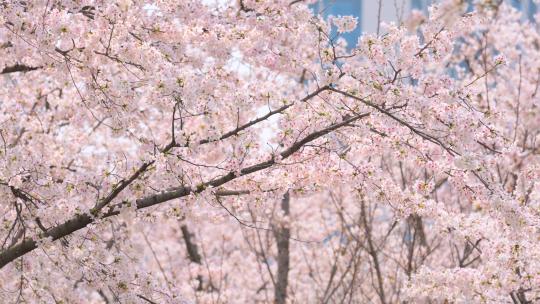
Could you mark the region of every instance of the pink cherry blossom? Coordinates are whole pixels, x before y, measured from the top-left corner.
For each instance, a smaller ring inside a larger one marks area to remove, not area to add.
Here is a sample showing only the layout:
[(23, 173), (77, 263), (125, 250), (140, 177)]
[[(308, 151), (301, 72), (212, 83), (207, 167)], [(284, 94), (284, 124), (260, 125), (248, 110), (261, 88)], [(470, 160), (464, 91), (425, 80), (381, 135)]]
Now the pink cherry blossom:
[(491, 303), (534, 303), (540, 300), (540, 72), (539, 28), (505, 1), (440, 1), (430, 7), (427, 14), (415, 10), (401, 22), (380, 24), (383, 33), (362, 33), (356, 45), (347, 45), (341, 34), (353, 32), (359, 20), (352, 16), (324, 18), (312, 10), (313, 1), (200, 1), (196, 0), (54, 1), (2, 1), (0, 18), (0, 303)]

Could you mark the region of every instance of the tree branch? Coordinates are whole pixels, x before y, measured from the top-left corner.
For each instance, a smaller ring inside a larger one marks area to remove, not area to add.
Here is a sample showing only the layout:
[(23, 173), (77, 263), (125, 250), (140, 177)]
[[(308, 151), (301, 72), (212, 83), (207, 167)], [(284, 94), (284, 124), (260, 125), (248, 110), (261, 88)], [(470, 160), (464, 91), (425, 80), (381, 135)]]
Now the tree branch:
[[(239, 173), (235, 172), (231, 172), (226, 175), (198, 185), (194, 188), (188, 187), (180, 187), (167, 190), (163, 192), (147, 196), (136, 200), (136, 209), (141, 209), (186, 196), (192, 193), (199, 193), (210, 187), (218, 187), (223, 185), (242, 176), (263, 170), (276, 164), (276, 159), (273, 157), (266, 161), (241, 169)], [(88, 213), (80, 214), (74, 216), (70, 219), (63, 223), (55, 226), (47, 231), (47, 236), (55, 240), (69, 235), (79, 230), (84, 228), (95, 221), (96, 217), (90, 214), (97, 214), (100, 210), (93, 208)], [(369, 113), (362, 113), (339, 123), (335, 123), (325, 128), (308, 135), (301, 140), (296, 142), (287, 149), (280, 153), (282, 159), (287, 158), (299, 150), (306, 144), (319, 138), (331, 132), (369, 115)], [(8, 248), (0, 253), (0, 268), (2, 268), (14, 260), (32, 251), (37, 248), (37, 242), (32, 238), (26, 238), (21, 242)], [(108, 211), (102, 214), (100, 218), (105, 218), (118, 215), (121, 209), (127, 207), (131, 206), (132, 202), (124, 201), (111, 206)], [(46, 235), (40, 234), (37, 238), (43, 237)]]
[(34, 67), (18, 64), (14, 64), (16, 65), (5, 67), (2, 71), (1, 69), (0, 74), (7, 74), (19, 72), (27, 72), (36, 70), (42, 68), (40, 67)]
[[(277, 259), (278, 263), (277, 280), (275, 288), (275, 304), (285, 304), (287, 298), (288, 276), (290, 259), (289, 258), (289, 249), (290, 229), (288, 223), (283, 223), (274, 229), (274, 233), (277, 243), (278, 255)], [(281, 208), (285, 216), (289, 216), (290, 195), (288, 190), (284, 195), (281, 204)]]

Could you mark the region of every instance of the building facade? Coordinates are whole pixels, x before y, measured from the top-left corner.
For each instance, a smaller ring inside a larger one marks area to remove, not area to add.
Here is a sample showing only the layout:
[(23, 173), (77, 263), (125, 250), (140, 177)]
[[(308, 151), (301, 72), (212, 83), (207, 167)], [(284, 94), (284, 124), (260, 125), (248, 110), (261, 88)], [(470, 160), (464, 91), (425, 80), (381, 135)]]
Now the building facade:
[[(326, 17), (332, 15), (337, 16), (352, 15), (358, 17), (358, 26), (354, 32), (344, 34), (343, 37), (348, 41), (349, 45), (356, 45), (357, 38), (363, 33), (375, 33), (377, 29), (377, 21), (379, 13), (379, 0), (321, 0), (313, 6), (315, 11)], [(381, 0), (381, 11), (380, 13), (381, 21), (399, 23), (414, 9), (427, 12), (427, 8), (438, 0)], [(505, 0), (514, 7), (525, 12), (524, 18), (533, 21), (535, 15), (538, 10), (538, 6), (534, 2), (534, 0)], [(466, 0), (470, 2), (473, 0)]]

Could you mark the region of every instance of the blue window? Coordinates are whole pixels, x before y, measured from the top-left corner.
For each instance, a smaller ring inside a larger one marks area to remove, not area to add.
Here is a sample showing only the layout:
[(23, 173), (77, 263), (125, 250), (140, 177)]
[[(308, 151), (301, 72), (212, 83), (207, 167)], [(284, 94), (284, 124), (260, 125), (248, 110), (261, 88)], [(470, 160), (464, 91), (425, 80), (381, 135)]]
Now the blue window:
[(428, 7), (432, 4), (433, 1), (431, 0), (412, 0), (411, 3), (411, 9), (421, 10), (425, 12), (427, 12)]
[[(357, 43), (358, 39), (362, 32), (361, 24), (362, 4), (362, 0), (323, 0), (313, 6), (315, 12), (322, 14), (326, 18), (331, 15), (336, 16), (345, 16), (350, 15), (354, 16), (358, 18), (358, 24), (354, 31), (347, 33), (341, 35), (347, 42), (349, 48), (355, 47)], [(333, 37), (337, 34), (334, 28), (330, 36)]]
[(413, 9), (421, 10), (425, 8), (422, 0), (412, 0), (411, 7)]
[(537, 12), (537, 6), (533, 0), (529, 0), (528, 12), (528, 16), (529, 20), (533, 21), (534, 23), (534, 17)]

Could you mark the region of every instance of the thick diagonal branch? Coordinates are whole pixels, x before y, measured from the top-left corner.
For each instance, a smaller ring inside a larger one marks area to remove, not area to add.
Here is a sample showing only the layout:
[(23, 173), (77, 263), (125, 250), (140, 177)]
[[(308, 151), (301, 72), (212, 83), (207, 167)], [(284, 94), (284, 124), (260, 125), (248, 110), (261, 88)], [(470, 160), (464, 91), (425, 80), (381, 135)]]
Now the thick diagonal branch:
[(33, 71), (41, 68), (39, 67), (35, 67), (17, 64), (14, 64), (16, 65), (6, 67), (0, 71), (0, 74), (7, 74), (19, 72), (26, 72)]
[[(276, 160), (273, 156), (271, 159), (242, 169), (238, 172), (232, 172), (220, 177), (201, 184), (195, 187), (181, 187), (150, 195), (136, 200), (135, 203), (137, 209), (142, 209), (175, 199), (187, 196), (191, 193), (199, 193), (210, 187), (219, 187), (242, 176), (257, 172), (268, 168), (276, 164)], [(89, 213), (79, 214), (75, 216), (63, 223), (53, 227), (47, 231), (47, 236), (55, 240), (69, 235), (85, 227), (95, 221), (95, 217), (90, 214), (95, 214), (96, 210), (92, 208)], [(369, 115), (369, 113), (360, 114), (338, 123), (333, 124), (325, 128), (308, 135), (301, 140), (296, 142), (288, 148), (280, 153), (281, 159), (286, 159), (302, 148), (306, 144), (342, 127), (346, 126), (356, 121)], [(17, 244), (8, 248), (0, 253), (0, 268), (1, 268), (16, 259), (37, 248), (37, 242), (32, 238), (26, 238)], [(108, 211), (100, 215), (101, 218), (105, 218), (120, 214), (122, 208), (133, 203), (125, 201), (111, 206)]]

